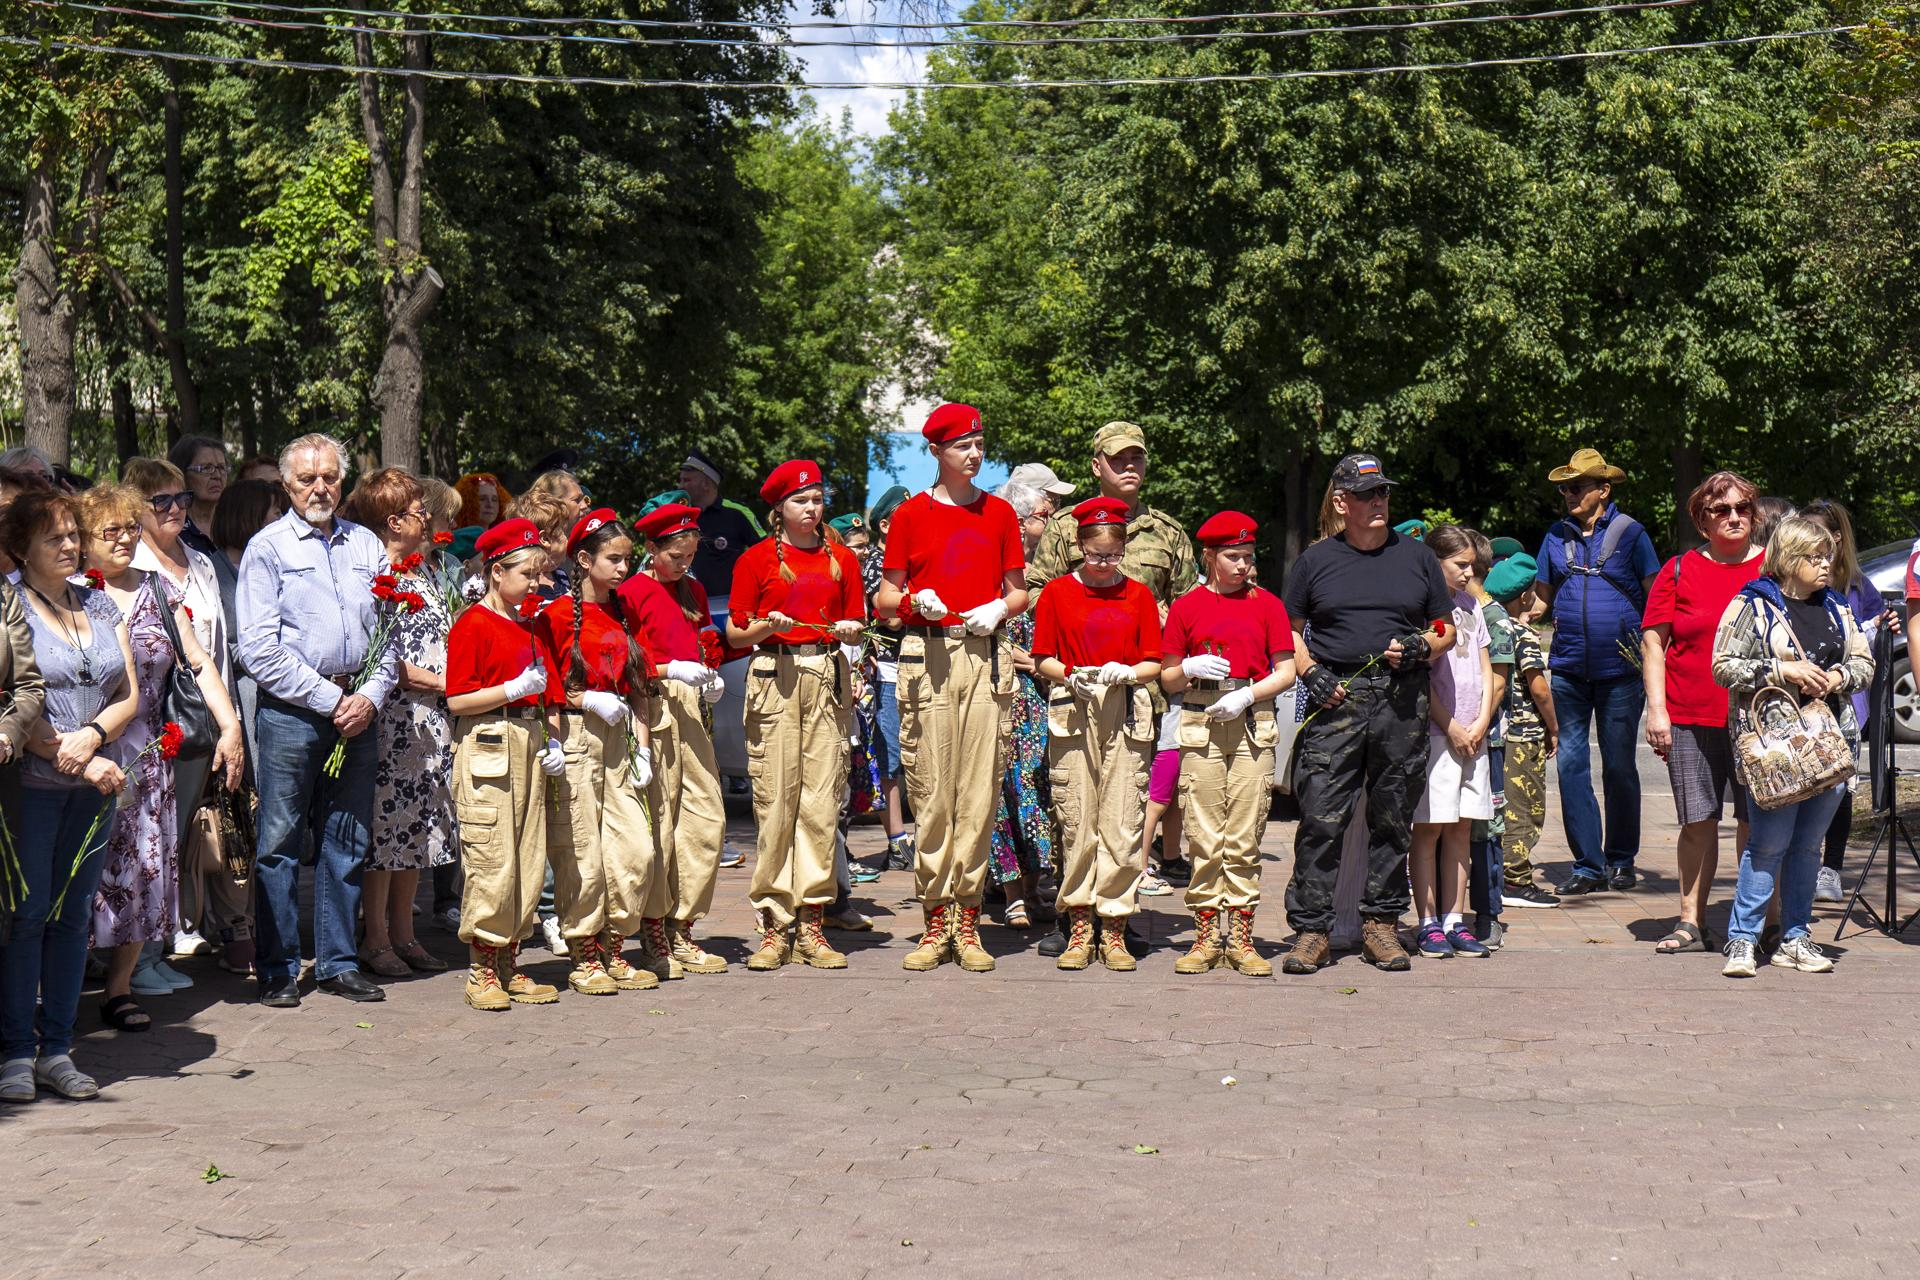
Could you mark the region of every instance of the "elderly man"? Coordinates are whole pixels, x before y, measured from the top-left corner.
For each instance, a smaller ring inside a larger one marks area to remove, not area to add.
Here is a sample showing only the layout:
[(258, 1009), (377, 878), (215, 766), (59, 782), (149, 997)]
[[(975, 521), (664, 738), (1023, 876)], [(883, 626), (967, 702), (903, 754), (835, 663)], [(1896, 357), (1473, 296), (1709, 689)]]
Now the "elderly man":
[[(1556, 891), (1563, 896), (1634, 888), (1639, 841), (1641, 792), (1637, 760), (1638, 728), (1646, 696), (1637, 659), (1648, 586), (1661, 563), (1644, 528), (1610, 501), (1612, 484), (1625, 476), (1593, 449), (1581, 449), (1548, 476), (1564, 501), (1567, 515), (1548, 530), (1537, 558), (1537, 588), (1553, 612), (1554, 630), (1548, 661), (1554, 710), (1561, 730), (1557, 767), (1564, 826), (1576, 867)], [(1605, 802), (1605, 825), (1592, 788), (1588, 726), (1597, 727)]]
[(1283, 967), (1289, 974), (1310, 974), (1329, 962), (1334, 890), (1345, 836), (1363, 786), (1367, 791), (1367, 875), (1362, 903), (1364, 959), (1384, 970), (1406, 971), (1411, 962), (1396, 936), (1396, 923), (1409, 904), (1407, 865), (1413, 813), (1426, 780), (1430, 665), (1454, 645), (1450, 594), (1433, 552), (1389, 527), (1389, 500), (1393, 484), (1374, 455), (1352, 454), (1340, 460), (1332, 475), (1332, 506), (1344, 529), (1310, 546), (1288, 574), (1282, 596), (1292, 628), (1298, 677), (1317, 709), (1300, 731), (1295, 756), (1296, 792), (1302, 816), (1296, 833), (1294, 874), (1287, 895), (1288, 918), (1297, 936)]
[[(291, 1008), (299, 1003), (298, 867), (305, 848), (315, 849), (314, 895), (315, 975), (320, 988), (355, 1001), (378, 1001), (385, 993), (359, 971), (354, 940), (362, 872), (370, 845), (377, 735), (370, 731), (377, 711), (394, 687), (398, 666), (390, 649), (365, 682), (360, 681), (376, 619), (373, 578), (388, 569), (384, 548), (373, 532), (336, 517), (346, 470), (344, 448), (329, 436), (313, 434), (292, 441), (280, 456), (280, 475), (292, 508), (250, 541), (240, 568), (238, 590), (239, 654), (261, 692), (256, 720), (257, 842), (257, 966), (264, 1005)], [(344, 739), (344, 763), (335, 776), (326, 769), (327, 758)]]

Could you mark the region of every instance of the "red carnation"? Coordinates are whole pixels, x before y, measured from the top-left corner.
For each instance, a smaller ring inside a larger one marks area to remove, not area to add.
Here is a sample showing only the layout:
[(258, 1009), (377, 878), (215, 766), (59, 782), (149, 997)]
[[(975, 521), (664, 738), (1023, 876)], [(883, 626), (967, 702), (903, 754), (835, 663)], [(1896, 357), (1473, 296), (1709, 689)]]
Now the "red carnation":
[(425, 608), (425, 601), (423, 596), (416, 592), (404, 592), (397, 597), (408, 613), (417, 613)]
[(432, 543), (437, 546), (450, 546), (454, 540), (454, 535), (449, 532), (439, 532), (432, 535)]
[(406, 574), (416, 572), (423, 563), (424, 557), (419, 551), (410, 554), (393, 566), (394, 572), (398, 574)]
[(1435, 619), (1432, 624), (1434, 630), (1437, 638), (1444, 638), (1447, 632), (1447, 624), (1445, 620), (1439, 619)]
[(104, 590), (106, 585), (104, 575), (99, 569), (87, 569), (84, 574), (85, 579), (89, 586), (96, 590)]
[(544, 602), (537, 594), (530, 592), (524, 599), (519, 608), (519, 613), (522, 618), (531, 619), (538, 615)]
[(181, 608), (190, 623), (194, 620), (194, 615), (190, 606), (183, 603)]
[(176, 758), (182, 746), (184, 735), (179, 725), (174, 722), (165, 722), (159, 736), (159, 753), (164, 760), (172, 760)]
[(397, 578), (391, 573), (377, 574), (373, 580), (376, 588), (383, 587), (391, 589), (397, 586)]
[(722, 665), (722, 647), (718, 630), (710, 627), (701, 631), (699, 637), (702, 663), (710, 668), (716, 669)]

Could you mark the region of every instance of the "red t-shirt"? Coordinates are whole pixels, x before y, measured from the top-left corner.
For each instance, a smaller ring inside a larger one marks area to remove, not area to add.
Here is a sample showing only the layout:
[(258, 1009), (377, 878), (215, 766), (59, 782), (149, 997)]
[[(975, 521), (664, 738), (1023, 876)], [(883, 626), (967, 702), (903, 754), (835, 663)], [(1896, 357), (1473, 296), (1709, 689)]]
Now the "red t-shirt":
[(1904, 597), (1910, 601), (1920, 600), (1920, 540), (1917, 540), (1909, 557), (1904, 582)]
[(548, 666), (548, 689), (542, 694), (512, 702), (513, 707), (531, 707), (555, 703), (561, 700), (553, 659), (529, 622), (503, 617), (482, 603), (466, 609), (452, 625), (447, 642), (446, 692), (449, 696), (470, 693), (504, 684), (523, 673), (536, 657)]
[[(1024, 553), (1018, 519), (1009, 502), (984, 492), (964, 507), (936, 501), (925, 491), (907, 499), (894, 513), (888, 533), (882, 566), (885, 571), (905, 570), (907, 595), (920, 590), (933, 590), (949, 610), (944, 626), (962, 626), (961, 612), (1000, 598), (1005, 573), (1024, 569)], [(901, 604), (901, 619), (910, 624), (927, 625), (908, 603)]]
[(1157, 604), (1145, 585), (1123, 576), (1112, 586), (1095, 588), (1083, 583), (1075, 573), (1054, 579), (1042, 589), (1036, 609), (1034, 639), (1031, 652), (1035, 658), (1056, 657), (1069, 671), (1116, 661), (1131, 665), (1159, 659), (1161, 635)]
[[(634, 694), (628, 679), (629, 634), (601, 604), (586, 604), (586, 623), (581, 639), (582, 676), (585, 690), (616, 692), (625, 698)], [(561, 596), (552, 601), (534, 622), (534, 634), (554, 664), (548, 675), (551, 687), (563, 688), (562, 678), (572, 658), (574, 638), (574, 603), (571, 596)], [(643, 652), (641, 656), (641, 673), (652, 675)]]
[[(736, 561), (729, 601), (730, 617), (737, 627), (778, 610), (805, 625), (774, 634), (773, 640), (784, 643), (832, 643), (831, 624), (844, 620), (862, 620), (865, 616), (861, 569), (851, 552), (842, 546), (825, 543), (811, 550), (785, 545), (776, 556), (776, 543), (771, 537), (748, 548)], [(781, 572), (782, 563), (796, 575), (787, 582)], [(839, 581), (833, 579), (831, 565), (839, 564)]]
[(1217, 653), (1229, 659), (1231, 678), (1262, 679), (1271, 673), (1273, 653), (1289, 654), (1294, 650), (1289, 616), (1279, 596), (1270, 590), (1248, 587), (1229, 597), (1202, 585), (1177, 598), (1170, 608), (1163, 636), (1163, 661), (1171, 663), (1201, 652)]
[[(626, 611), (629, 628), (640, 642), (651, 667), (657, 671), (670, 661), (702, 661), (699, 631), (682, 610), (678, 592), (679, 583), (669, 588), (645, 572), (636, 574), (620, 587), (617, 593)], [(690, 574), (684, 580), (693, 598), (703, 627), (712, 625), (706, 592)]]
[(1669, 625), (1671, 632), (1665, 655), (1665, 688), (1670, 722), (1695, 726), (1726, 727), (1729, 703), (1727, 691), (1714, 682), (1711, 669), (1715, 632), (1727, 607), (1745, 584), (1760, 576), (1765, 555), (1757, 554), (1738, 564), (1720, 564), (1695, 549), (1669, 561), (1654, 575), (1643, 616), (1643, 626)]

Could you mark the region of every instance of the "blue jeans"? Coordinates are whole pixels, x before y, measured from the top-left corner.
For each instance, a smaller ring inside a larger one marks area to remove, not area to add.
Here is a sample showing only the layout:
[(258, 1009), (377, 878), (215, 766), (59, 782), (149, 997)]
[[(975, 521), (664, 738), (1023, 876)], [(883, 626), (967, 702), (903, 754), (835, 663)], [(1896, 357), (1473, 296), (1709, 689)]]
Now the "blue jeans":
[[(1504, 859), (1501, 839), (1489, 833), (1485, 839), (1474, 840), (1470, 845), (1469, 876), (1469, 909), (1476, 916), (1487, 916), (1497, 920), (1503, 913)], [(1504, 792), (1504, 746), (1488, 748), (1491, 792), (1497, 798)]]
[(902, 774), (900, 746), (900, 722), (896, 682), (876, 681), (876, 740), (868, 744), (882, 782)]
[[(17, 855), (27, 886), (13, 917), (11, 936), (0, 952), (0, 1058), (52, 1057), (70, 1051), (85, 968), (94, 896), (102, 873), (114, 815), (109, 812), (77, 872), (72, 868), (89, 825), (113, 801), (90, 787), (63, 789), (24, 786), (20, 792)], [(58, 916), (50, 919), (53, 899), (65, 891)]]
[(378, 734), (371, 728), (348, 742), (340, 778), (328, 778), (323, 767), (340, 736), (328, 717), (263, 696), (256, 718), (256, 774), (259, 797), (256, 870), (256, 965), (262, 985), (298, 974), (301, 956), (298, 886), (301, 855), (306, 848), (315, 849), (314, 900), (315, 976), (321, 981), (358, 968), (355, 939), (363, 870), (369, 853)]
[[(1605, 879), (1610, 867), (1632, 867), (1639, 848), (1641, 789), (1637, 763), (1638, 731), (1645, 691), (1638, 675), (1596, 682), (1557, 674), (1551, 676), (1551, 689), (1560, 734), (1557, 761), (1558, 782), (1566, 835), (1579, 873)], [(1588, 726), (1596, 725), (1600, 748), (1602, 785), (1605, 801), (1605, 827), (1592, 789)]]
[(1814, 890), (1823, 850), (1824, 837), (1839, 804), (1846, 798), (1845, 787), (1838, 787), (1781, 809), (1764, 810), (1755, 805), (1750, 809), (1748, 843), (1741, 856), (1727, 938), (1757, 942), (1765, 923), (1766, 911), (1778, 881), (1782, 941), (1809, 934)]

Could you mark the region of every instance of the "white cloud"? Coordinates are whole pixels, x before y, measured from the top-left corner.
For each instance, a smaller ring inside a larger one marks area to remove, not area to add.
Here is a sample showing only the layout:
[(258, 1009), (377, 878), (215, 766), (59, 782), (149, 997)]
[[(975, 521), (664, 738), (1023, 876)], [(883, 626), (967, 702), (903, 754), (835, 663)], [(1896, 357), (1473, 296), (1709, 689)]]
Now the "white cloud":
[[(931, 38), (932, 33), (902, 32), (885, 24), (901, 19), (902, 0), (849, 0), (835, 7), (834, 19), (862, 25), (850, 28), (814, 28), (793, 30), (794, 55), (806, 80), (866, 84), (922, 80), (925, 73), (925, 49), (854, 48), (824, 46), (818, 42), (829, 40), (890, 40)], [(854, 129), (872, 138), (886, 133), (888, 113), (905, 95), (898, 90), (858, 89), (813, 92), (821, 112), (837, 121), (843, 111), (850, 113)], [(794, 23), (821, 20), (808, 3), (789, 0), (787, 16)]]

